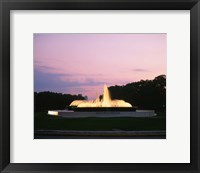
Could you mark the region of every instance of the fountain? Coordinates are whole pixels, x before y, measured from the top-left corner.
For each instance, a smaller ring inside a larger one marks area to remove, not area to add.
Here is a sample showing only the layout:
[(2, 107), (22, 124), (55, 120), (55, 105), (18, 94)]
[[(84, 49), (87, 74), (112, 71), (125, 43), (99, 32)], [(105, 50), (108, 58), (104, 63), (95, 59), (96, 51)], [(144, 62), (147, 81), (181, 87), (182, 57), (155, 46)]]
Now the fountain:
[(83, 112), (81, 111), (135, 111), (136, 109), (136, 107), (133, 107), (130, 103), (126, 102), (123, 100), (116, 100), (118, 99), (113, 100), (111, 99), (109, 91), (107, 86), (105, 85), (104, 84), (103, 98), (100, 100), (98, 96), (95, 100), (88, 100), (90, 101), (84, 100), (76, 100), (72, 102), (68, 108), (70, 110)]
[(109, 91), (107, 86), (105, 84), (104, 86), (103, 97), (101, 101), (99, 98), (99, 97), (94, 100), (88, 100), (90, 101), (82, 100), (77, 100), (73, 101), (70, 105), (72, 107), (132, 107), (132, 105), (130, 103), (126, 102), (123, 100), (113, 100), (111, 99)]
[(116, 100), (118, 99), (113, 100), (111, 99), (109, 91), (107, 86), (105, 85), (104, 84), (103, 98), (99, 100), (99, 97), (94, 100), (88, 100), (90, 101), (84, 100), (74, 100), (69, 106), (67, 110), (49, 110), (48, 113), (49, 115), (60, 116), (66, 118), (78, 118), (83, 117), (81, 118), (88, 117), (150, 117), (155, 116), (155, 112), (152, 110), (136, 110), (136, 107), (132, 106), (130, 103), (126, 102), (123, 100)]

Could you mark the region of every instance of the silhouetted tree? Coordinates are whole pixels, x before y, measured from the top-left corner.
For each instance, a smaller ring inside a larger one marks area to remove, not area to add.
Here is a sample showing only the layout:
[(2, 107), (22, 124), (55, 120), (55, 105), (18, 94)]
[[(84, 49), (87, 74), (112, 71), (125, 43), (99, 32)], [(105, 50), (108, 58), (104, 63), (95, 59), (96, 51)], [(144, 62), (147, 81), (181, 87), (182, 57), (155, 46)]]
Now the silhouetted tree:
[(109, 87), (109, 90), (111, 94), (111, 98), (114, 99), (122, 99), (130, 103), (135, 106), (136, 106), (140, 109), (153, 109), (157, 111), (165, 111), (166, 109), (166, 75), (161, 75), (156, 77), (152, 80), (143, 80), (136, 82), (130, 83), (124, 86), (113, 86)]
[(67, 94), (57, 93), (46, 91), (48, 92), (38, 92), (40, 93), (34, 92), (34, 110), (35, 112), (51, 110), (59, 109), (61, 110), (66, 108), (72, 101), (77, 100), (83, 100), (86, 98), (81, 95), (82, 94), (75, 95)]

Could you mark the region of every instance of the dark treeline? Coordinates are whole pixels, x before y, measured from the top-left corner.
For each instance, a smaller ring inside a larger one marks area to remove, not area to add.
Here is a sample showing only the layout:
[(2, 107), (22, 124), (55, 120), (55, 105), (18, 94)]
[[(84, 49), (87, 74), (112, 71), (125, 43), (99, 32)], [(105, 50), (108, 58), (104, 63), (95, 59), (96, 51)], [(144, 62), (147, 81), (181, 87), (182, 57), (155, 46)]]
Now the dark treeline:
[(136, 106), (140, 109), (153, 109), (157, 111), (165, 111), (166, 109), (166, 77), (165, 75), (161, 75), (156, 77), (152, 80), (143, 80), (136, 82), (130, 83), (124, 86), (115, 86), (109, 87), (110, 94), (112, 99), (122, 99), (130, 103), (134, 106)]
[[(136, 82), (130, 83), (126, 85), (122, 86), (113, 86), (109, 87), (110, 94), (112, 99), (122, 99), (130, 103), (134, 106), (136, 106), (140, 109), (152, 109), (158, 111), (165, 111), (166, 109), (166, 77), (165, 75), (161, 75), (156, 77), (152, 80), (143, 80)], [(87, 97), (82, 96), (81, 94), (77, 95), (66, 94), (49, 92), (44, 92), (36, 93), (35, 91), (34, 96), (34, 106), (35, 112), (51, 110), (56, 110), (56, 109), (60, 110), (64, 109), (74, 100), (83, 100), (87, 98)]]
[(38, 92), (40, 93), (34, 92), (34, 111), (37, 112), (51, 110), (56, 110), (54, 109), (60, 110), (65, 109), (67, 105), (69, 105), (72, 101), (77, 100), (83, 100), (86, 98), (81, 95), (82, 94), (76, 95), (66, 94), (50, 92)]

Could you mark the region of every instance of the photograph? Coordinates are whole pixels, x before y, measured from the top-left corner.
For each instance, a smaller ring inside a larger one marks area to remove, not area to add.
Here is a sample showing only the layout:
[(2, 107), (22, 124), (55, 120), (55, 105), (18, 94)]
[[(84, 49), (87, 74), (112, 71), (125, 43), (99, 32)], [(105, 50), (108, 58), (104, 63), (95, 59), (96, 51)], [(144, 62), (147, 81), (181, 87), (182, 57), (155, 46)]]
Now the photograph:
[(167, 33), (33, 33), (34, 94), (34, 139), (128, 139), (166, 139), (166, 101), (167, 41)]

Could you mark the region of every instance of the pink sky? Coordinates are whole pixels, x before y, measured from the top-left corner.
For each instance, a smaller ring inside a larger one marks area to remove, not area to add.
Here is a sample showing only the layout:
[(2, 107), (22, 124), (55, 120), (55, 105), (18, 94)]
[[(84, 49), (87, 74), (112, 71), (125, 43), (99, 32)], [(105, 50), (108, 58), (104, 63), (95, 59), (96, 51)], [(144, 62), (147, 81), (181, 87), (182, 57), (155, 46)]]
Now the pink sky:
[(159, 75), (166, 74), (166, 53), (167, 49), (166, 40), (166, 34), (34, 34), (34, 90), (38, 92), (41, 91), (47, 91), (87, 95), (90, 99), (94, 99), (97, 93), (100, 95), (103, 91), (103, 85), (106, 84), (109, 86), (116, 85), (122, 85), (143, 79), (152, 79)]

